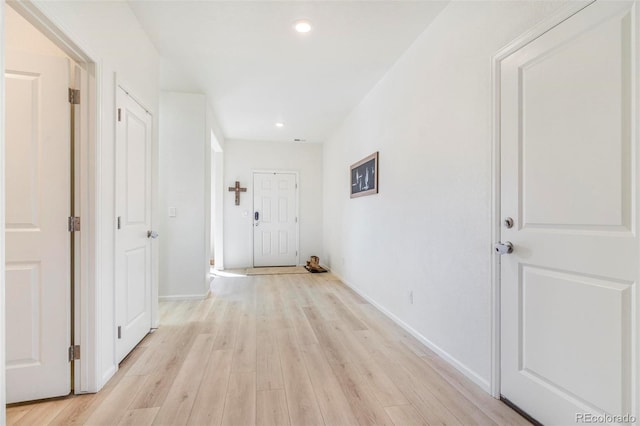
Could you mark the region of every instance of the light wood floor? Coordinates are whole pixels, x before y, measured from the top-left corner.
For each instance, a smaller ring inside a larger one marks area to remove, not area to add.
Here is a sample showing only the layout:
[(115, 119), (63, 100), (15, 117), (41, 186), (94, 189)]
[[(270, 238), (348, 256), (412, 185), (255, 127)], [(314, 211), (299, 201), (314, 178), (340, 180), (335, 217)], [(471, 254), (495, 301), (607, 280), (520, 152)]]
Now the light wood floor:
[(8, 425), (86, 424), (97, 425), (183, 425), (368, 425), (372, 424), (419, 425), (483, 425), (528, 424), (519, 415), (487, 394), (389, 320), (372, 306), (329, 274), (273, 275), (214, 279), (212, 297), (200, 302), (173, 302), (161, 304), (161, 327), (142, 342), (121, 365), (118, 373), (100, 393), (7, 408)]

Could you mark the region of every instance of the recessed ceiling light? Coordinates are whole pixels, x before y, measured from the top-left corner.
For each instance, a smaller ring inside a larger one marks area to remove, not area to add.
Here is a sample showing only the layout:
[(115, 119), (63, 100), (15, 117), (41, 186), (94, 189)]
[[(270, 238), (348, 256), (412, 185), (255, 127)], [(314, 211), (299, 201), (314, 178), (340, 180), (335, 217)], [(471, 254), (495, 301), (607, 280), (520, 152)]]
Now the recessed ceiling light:
[(284, 123), (281, 122), (277, 122), (276, 121), (275, 126), (280, 128), (284, 127)]
[(294, 27), (297, 32), (301, 33), (305, 33), (310, 32), (312, 28), (311, 23), (307, 20), (299, 20), (294, 23)]

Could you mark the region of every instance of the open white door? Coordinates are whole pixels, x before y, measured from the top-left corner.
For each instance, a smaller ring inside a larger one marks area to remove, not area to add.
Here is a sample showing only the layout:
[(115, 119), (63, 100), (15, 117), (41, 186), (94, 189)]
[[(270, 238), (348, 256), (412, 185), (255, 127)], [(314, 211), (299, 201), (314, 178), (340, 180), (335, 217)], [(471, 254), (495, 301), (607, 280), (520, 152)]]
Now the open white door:
[(116, 159), (116, 328), (117, 339), (116, 344), (117, 363), (121, 361), (150, 330), (151, 326), (151, 239), (156, 234), (151, 234), (151, 152), (152, 116), (122, 89), (118, 86), (117, 93)]
[(297, 205), (297, 175), (293, 173), (269, 172), (255, 172), (253, 181), (254, 201), (254, 267), (271, 266), (293, 266), (298, 264), (298, 257), (297, 246), (298, 242)]
[(6, 176), (6, 357), (7, 403), (61, 396), (69, 393), (71, 380), (69, 356), (70, 334), (70, 268), (71, 254), (68, 221), (70, 210), (71, 167), (70, 154), (69, 63), (67, 59), (12, 51), (7, 51), (5, 76), (6, 92)]
[(501, 394), (536, 419), (546, 425), (586, 423), (596, 415), (606, 423), (624, 422), (626, 414), (638, 416), (637, 393), (637, 286), (639, 266), (638, 206), (638, 41), (638, 5), (633, 2), (595, 2), (501, 61), (501, 189), (502, 241), (505, 252), (507, 240), (513, 244), (513, 253), (501, 255)]

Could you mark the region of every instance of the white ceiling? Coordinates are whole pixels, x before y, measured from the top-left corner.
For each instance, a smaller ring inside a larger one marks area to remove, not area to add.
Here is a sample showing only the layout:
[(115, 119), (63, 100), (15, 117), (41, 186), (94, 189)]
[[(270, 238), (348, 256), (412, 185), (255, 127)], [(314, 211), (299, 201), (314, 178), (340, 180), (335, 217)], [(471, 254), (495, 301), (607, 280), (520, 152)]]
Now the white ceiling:
[[(330, 135), (444, 7), (446, 2), (438, 1), (141, 1), (129, 0), (131, 7), (163, 58), (161, 74), (161, 85), (163, 89), (206, 93), (226, 139), (249, 140), (288, 141), (299, 138), (312, 142), (323, 142)], [(293, 31), (293, 22), (299, 19), (309, 19), (314, 27), (310, 33), (300, 34)], [(284, 128), (275, 128), (277, 120), (286, 123)]]

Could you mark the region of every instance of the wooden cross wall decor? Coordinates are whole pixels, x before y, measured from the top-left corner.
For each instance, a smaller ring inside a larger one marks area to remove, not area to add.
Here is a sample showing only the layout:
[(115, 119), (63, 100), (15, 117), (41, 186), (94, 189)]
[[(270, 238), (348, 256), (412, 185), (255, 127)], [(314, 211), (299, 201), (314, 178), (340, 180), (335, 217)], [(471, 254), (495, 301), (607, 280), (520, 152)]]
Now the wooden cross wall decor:
[(239, 181), (236, 181), (234, 187), (230, 187), (228, 188), (229, 192), (235, 192), (235, 206), (240, 205), (240, 192), (246, 192), (248, 188), (241, 188), (240, 185)]

